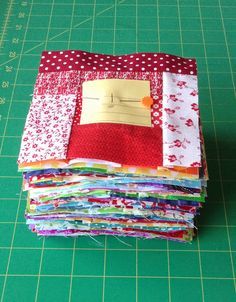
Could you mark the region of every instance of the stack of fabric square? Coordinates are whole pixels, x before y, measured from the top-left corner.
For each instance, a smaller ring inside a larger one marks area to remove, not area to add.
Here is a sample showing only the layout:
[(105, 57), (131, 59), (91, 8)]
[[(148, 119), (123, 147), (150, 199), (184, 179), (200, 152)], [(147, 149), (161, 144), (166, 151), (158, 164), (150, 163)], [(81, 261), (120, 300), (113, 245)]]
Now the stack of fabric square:
[(182, 241), (191, 241), (194, 235), (194, 219), (205, 200), (206, 194), (207, 171), (198, 105), (197, 69), (195, 60), (161, 53), (140, 53), (118, 56), (98, 54), (72, 50), (73, 51), (43, 51), (32, 101), (25, 125), (18, 162), (19, 170), (23, 172), (23, 189), (28, 191), (28, 199), (26, 213), (26, 220), (31, 230), (42, 236), (110, 235), (149, 238), (164, 238)]

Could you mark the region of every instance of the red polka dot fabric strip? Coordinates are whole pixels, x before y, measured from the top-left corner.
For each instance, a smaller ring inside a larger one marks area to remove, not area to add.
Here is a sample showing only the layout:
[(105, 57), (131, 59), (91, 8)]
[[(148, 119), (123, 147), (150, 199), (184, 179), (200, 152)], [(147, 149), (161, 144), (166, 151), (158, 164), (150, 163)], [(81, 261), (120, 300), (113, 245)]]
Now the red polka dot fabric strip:
[(197, 75), (196, 59), (190, 59), (163, 53), (139, 53), (117, 56), (91, 53), (77, 50), (67, 50), (65, 51), (44, 51), (42, 54), (39, 70), (40, 73), (62, 71), (78, 70), (91, 71), (120, 71), (124, 72), (128, 71), (151, 72), (168, 72), (182, 74)]

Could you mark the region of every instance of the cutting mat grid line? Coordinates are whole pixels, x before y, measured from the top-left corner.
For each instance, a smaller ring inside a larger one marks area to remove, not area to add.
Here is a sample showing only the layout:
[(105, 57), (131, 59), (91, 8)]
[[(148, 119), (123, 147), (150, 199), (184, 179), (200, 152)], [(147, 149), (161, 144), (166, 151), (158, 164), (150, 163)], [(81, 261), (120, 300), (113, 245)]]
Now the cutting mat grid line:
[[(69, 302), (145, 302), (153, 301), (182, 302), (188, 301), (199, 302), (235, 302), (236, 230), (235, 226), (236, 216), (236, 121), (235, 117), (236, 101), (235, 93), (236, 71), (236, 6), (234, 0), (77, 0), (21, 0), (9, 1), (0, 4), (0, 24), (1, 28), (0, 47), (0, 178), (0, 302), (45, 302), (50, 301)], [(164, 52), (197, 58), (198, 62), (201, 112), (211, 181), (209, 183), (209, 197), (198, 219), (198, 236), (191, 245), (187, 245), (161, 240), (140, 240), (132, 238), (99, 237), (95, 239), (89, 237), (73, 238), (38, 238), (27, 229), (24, 219), (24, 211), (26, 203), (26, 193), (21, 190), (21, 178), (17, 171), (16, 162), (25, 119), (28, 111), (41, 53), (44, 50), (81, 49), (96, 52), (119, 54), (135, 52)]]

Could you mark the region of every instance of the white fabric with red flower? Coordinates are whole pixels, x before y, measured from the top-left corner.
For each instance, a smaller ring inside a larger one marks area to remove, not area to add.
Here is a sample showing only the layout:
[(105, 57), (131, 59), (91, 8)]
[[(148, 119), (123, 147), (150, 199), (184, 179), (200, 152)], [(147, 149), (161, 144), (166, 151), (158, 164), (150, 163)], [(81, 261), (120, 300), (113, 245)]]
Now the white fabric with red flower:
[(27, 118), (22, 139), (22, 142), (19, 157), (19, 162), (33, 162), (48, 159), (61, 159), (66, 158), (68, 143), (75, 110), (76, 99), (76, 95), (67, 95), (53, 96), (47, 94), (43, 95), (34, 95), (30, 109)]
[(192, 166), (201, 166), (201, 152), (200, 148), (199, 125), (198, 96), (198, 91), (197, 76), (177, 74), (164, 72), (163, 75), (163, 151), (163, 160), (164, 166), (183, 166), (187, 167)]

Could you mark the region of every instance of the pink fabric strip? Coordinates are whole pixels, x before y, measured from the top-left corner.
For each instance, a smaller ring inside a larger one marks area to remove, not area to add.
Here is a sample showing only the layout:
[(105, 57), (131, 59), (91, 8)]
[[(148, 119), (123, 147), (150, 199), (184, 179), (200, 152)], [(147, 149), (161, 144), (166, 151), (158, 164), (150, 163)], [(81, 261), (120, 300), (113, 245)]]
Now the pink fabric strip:
[(45, 73), (39, 73), (37, 77), (34, 89), (34, 95), (60, 95), (77, 94), (78, 87), (78, 83), (80, 78), (80, 71), (75, 71), (74, 70), (70, 71), (51, 72)]
[(39, 73), (61, 71), (79, 70), (90, 71), (122, 71), (124, 72), (129, 71), (140, 72), (144, 71), (155, 72), (167, 72), (183, 74), (195, 75), (197, 74), (196, 59), (189, 59), (162, 53), (139, 53), (117, 56), (91, 53), (83, 51), (69, 50), (64, 51), (43, 51), (39, 71)]

